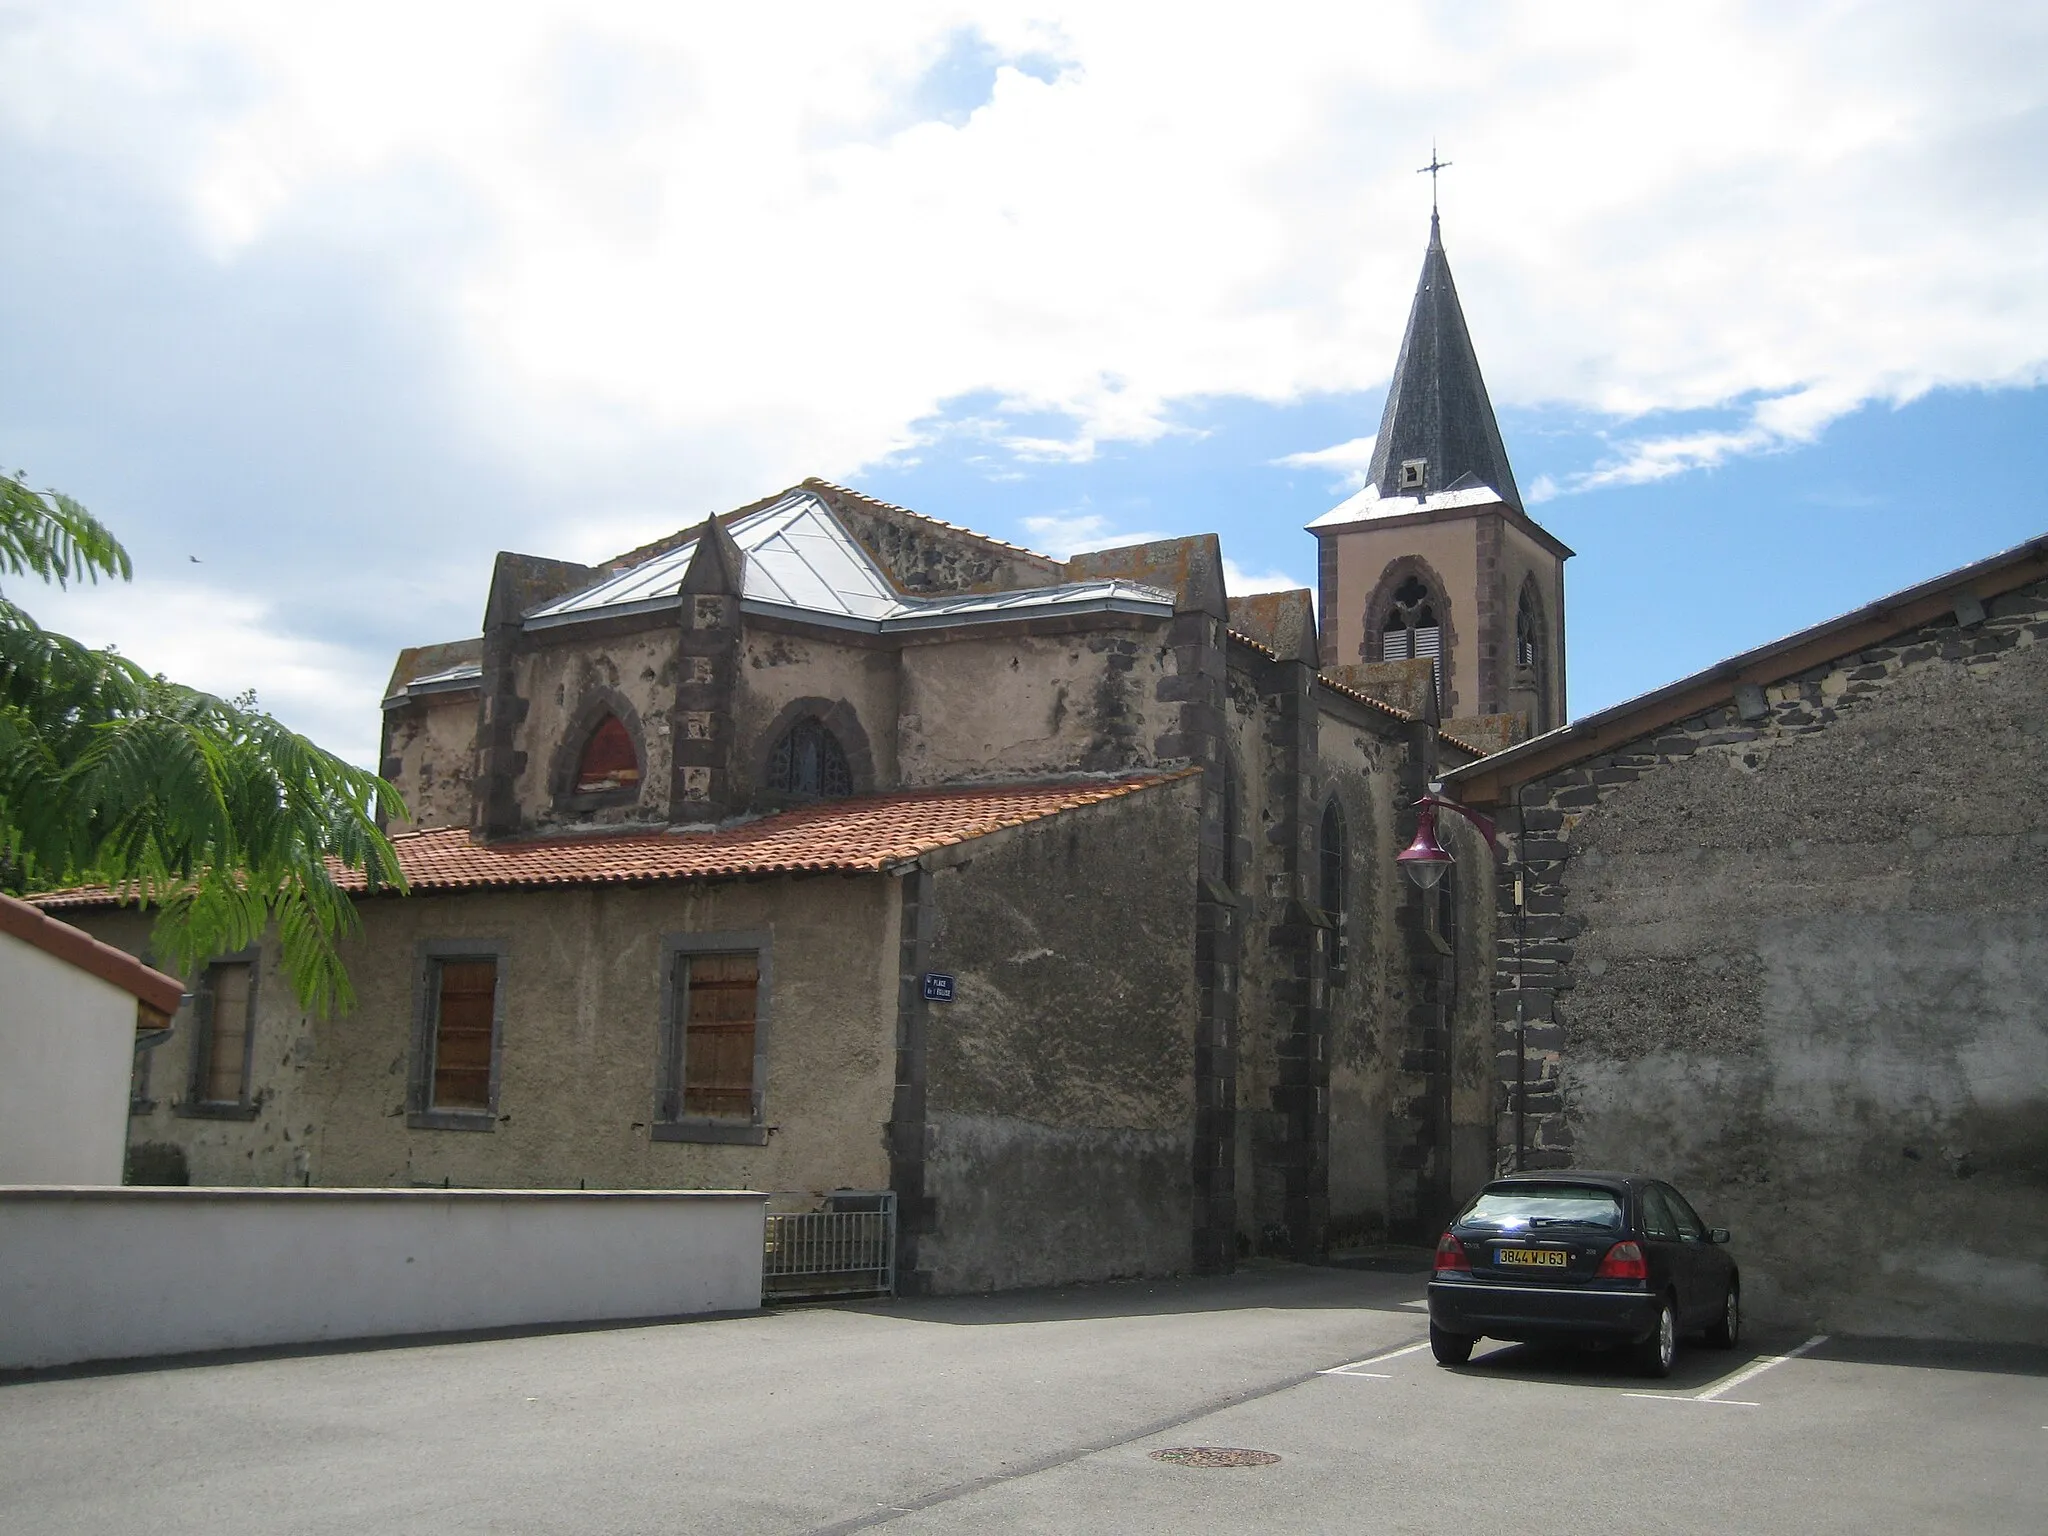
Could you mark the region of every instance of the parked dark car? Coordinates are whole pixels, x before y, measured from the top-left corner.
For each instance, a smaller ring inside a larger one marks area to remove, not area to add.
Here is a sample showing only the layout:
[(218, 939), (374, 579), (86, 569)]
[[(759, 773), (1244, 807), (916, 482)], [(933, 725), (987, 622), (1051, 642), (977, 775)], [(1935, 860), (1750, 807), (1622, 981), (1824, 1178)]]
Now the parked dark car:
[(1638, 1370), (1660, 1378), (1670, 1372), (1680, 1335), (1700, 1331), (1713, 1347), (1734, 1348), (1740, 1334), (1740, 1278), (1725, 1229), (1705, 1227), (1690, 1203), (1666, 1182), (1631, 1174), (1577, 1170), (1509, 1175), (1485, 1185), (1441, 1237), (1428, 1290), (1431, 1350), (1441, 1364), (1464, 1364), (1480, 1336), (1518, 1342), (1566, 1340), (1627, 1345)]

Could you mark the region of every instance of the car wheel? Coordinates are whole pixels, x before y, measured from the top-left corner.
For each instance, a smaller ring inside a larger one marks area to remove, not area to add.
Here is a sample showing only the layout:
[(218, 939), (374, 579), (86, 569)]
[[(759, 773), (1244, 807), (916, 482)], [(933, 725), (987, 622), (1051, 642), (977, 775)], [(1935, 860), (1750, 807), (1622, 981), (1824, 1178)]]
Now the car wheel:
[(1723, 1311), (1719, 1320), (1707, 1330), (1706, 1339), (1711, 1346), (1720, 1349), (1734, 1349), (1739, 1342), (1741, 1321), (1739, 1286), (1732, 1278), (1726, 1292)]
[(1633, 1352), (1633, 1361), (1639, 1374), (1660, 1379), (1669, 1375), (1676, 1357), (1677, 1347), (1676, 1319), (1670, 1298), (1661, 1299), (1657, 1323), (1649, 1335), (1637, 1343)]
[(1463, 1365), (1469, 1361), (1476, 1340), (1474, 1336), (1447, 1332), (1433, 1323), (1430, 1327), (1430, 1344), (1433, 1355), (1437, 1362), (1444, 1365)]

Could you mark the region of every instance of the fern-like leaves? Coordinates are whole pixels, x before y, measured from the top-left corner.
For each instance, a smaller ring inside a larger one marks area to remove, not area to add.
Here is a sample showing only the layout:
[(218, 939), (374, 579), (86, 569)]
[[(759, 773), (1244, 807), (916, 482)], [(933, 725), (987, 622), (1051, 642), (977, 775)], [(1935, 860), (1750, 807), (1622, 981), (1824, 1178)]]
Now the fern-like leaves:
[[(182, 973), (215, 954), (243, 948), (276, 922), (284, 965), (303, 1006), (323, 1011), (346, 1011), (354, 997), (336, 945), (357, 927), (355, 908), (333, 879), (337, 868), (363, 870), (371, 889), (405, 887), (394, 850), (378, 828), (377, 816), (405, 814), (392, 785), (325, 752), (262, 712), (150, 676), (130, 661), (41, 629), (24, 611), (0, 596), (0, 882), (17, 892), (100, 884), (160, 909), (153, 941), (158, 955)], [(16, 476), (0, 478), (0, 568), (57, 582), (129, 573), (128, 557), (111, 535), (76, 504), (54, 492), (30, 492)]]

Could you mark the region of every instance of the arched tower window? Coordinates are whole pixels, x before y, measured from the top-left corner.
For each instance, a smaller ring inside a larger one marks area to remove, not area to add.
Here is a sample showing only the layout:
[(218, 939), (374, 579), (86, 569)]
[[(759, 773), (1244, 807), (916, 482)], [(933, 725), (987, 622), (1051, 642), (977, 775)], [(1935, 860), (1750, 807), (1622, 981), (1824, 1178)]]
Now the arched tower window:
[(1341, 809), (1334, 795), (1327, 805), (1321, 819), (1319, 842), (1319, 905), (1332, 920), (1329, 977), (1331, 985), (1342, 985), (1348, 961), (1348, 921), (1347, 836)]
[(1533, 587), (1525, 582), (1519, 597), (1516, 620), (1515, 664), (1517, 668), (1533, 672), (1539, 667), (1542, 641), (1540, 615), (1537, 609)]
[(1531, 730), (1541, 733), (1557, 723), (1551, 718), (1551, 689), (1549, 683), (1548, 631), (1541, 596), (1531, 576), (1522, 583), (1516, 610), (1514, 654), (1516, 686), (1532, 690), (1536, 697), (1530, 720)]
[(1435, 682), (1440, 691), (1442, 684), (1442, 628), (1435, 598), (1419, 577), (1410, 576), (1393, 593), (1380, 638), (1381, 659), (1388, 661), (1428, 658), (1433, 661)]
[(579, 760), (574, 789), (578, 795), (603, 794), (625, 790), (637, 791), (641, 778), (639, 758), (630, 733), (617, 715), (607, 714), (595, 727), (586, 742)]
[(816, 798), (842, 797), (852, 793), (853, 781), (848, 757), (837, 737), (816, 718), (807, 717), (796, 722), (775, 747), (769, 759), (767, 778), (768, 788), (781, 793)]

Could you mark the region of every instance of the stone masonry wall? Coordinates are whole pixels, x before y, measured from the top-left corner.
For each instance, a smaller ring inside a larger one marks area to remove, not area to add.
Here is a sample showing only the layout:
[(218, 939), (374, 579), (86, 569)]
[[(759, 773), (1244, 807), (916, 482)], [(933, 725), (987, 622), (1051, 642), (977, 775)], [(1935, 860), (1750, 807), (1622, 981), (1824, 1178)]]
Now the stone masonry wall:
[(1672, 1178), (1714, 1223), (1734, 1228), (1750, 1312), (1852, 1331), (2048, 1339), (2048, 922), (2048, 582), (1962, 613), (1771, 685), (1747, 703), (1706, 712), (1524, 788), (1525, 942), (1518, 947), (1512, 875), (1501, 883), (1495, 995), (1503, 1167), (1517, 1146), (1515, 1008), (1526, 1011), (1526, 1166), (1631, 1166)]

